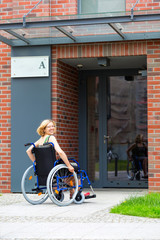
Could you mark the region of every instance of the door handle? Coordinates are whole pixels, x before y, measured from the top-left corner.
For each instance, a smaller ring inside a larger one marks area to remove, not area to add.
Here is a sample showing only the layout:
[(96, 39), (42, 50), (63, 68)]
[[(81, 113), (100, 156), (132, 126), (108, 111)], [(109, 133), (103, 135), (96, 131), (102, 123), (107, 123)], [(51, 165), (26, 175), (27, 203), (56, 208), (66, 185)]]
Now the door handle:
[(109, 136), (104, 135), (104, 145), (106, 143), (106, 139), (109, 139)]
[(104, 135), (104, 140), (107, 139), (109, 139), (109, 136)]

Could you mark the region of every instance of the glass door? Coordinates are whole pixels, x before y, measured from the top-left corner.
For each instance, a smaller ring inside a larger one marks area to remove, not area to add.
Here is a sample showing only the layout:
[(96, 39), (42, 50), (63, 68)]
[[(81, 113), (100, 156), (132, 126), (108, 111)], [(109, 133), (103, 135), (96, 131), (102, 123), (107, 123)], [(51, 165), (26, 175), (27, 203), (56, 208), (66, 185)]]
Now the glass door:
[(95, 74), (86, 73), (82, 76), (82, 80), (80, 82), (80, 93), (81, 97), (80, 102), (80, 152), (79, 156), (81, 167), (87, 171), (90, 181), (94, 187), (147, 187), (148, 183), (147, 180), (142, 178), (137, 181), (136, 178), (131, 179), (127, 170), (129, 166), (128, 156), (126, 151), (134, 142), (137, 134), (143, 134), (147, 144), (147, 77), (135, 75), (131, 77), (119, 76), (107, 76), (107, 72), (99, 73)]
[[(147, 145), (147, 84), (146, 77), (144, 78), (140, 76), (133, 76), (129, 78), (122, 76), (112, 76), (106, 78), (106, 117), (105, 122), (107, 133), (103, 135), (106, 142), (107, 148), (107, 168), (106, 173), (103, 180), (104, 186), (136, 186), (147, 187), (148, 181), (143, 178), (143, 167), (141, 162), (141, 178), (136, 180), (136, 169), (131, 172), (133, 167), (130, 162), (128, 158), (127, 151), (131, 145), (135, 143), (136, 136), (143, 135), (145, 144)], [(130, 156), (133, 154), (130, 150)]]

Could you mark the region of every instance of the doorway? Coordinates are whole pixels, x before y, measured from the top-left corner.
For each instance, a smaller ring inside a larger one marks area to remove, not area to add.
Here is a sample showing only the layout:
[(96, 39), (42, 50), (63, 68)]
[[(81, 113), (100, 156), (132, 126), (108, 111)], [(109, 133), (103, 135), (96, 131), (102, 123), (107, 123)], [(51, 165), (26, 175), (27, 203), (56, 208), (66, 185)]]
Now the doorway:
[[(128, 160), (126, 151), (130, 145), (134, 143), (135, 138), (137, 134), (142, 134), (147, 142), (147, 78), (146, 74), (142, 75), (136, 69), (128, 70), (118, 69), (120, 70), (96, 71), (87, 71), (81, 72), (80, 77), (80, 128), (81, 130), (79, 135), (80, 143), (80, 153), (79, 155), (80, 163), (87, 172), (90, 179), (94, 187), (134, 187), (147, 188), (148, 184), (148, 181), (141, 178), (140, 181), (135, 180), (130, 180), (127, 174), (127, 166)], [(107, 156), (110, 150), (113, 155), (112, 159)]]

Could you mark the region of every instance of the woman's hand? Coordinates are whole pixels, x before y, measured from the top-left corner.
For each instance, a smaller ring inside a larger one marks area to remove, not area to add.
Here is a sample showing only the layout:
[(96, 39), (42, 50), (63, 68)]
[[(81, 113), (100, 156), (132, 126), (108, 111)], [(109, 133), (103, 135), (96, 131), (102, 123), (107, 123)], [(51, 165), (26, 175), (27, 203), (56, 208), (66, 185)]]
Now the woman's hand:
[(70, 165), (69, 167), (68, 165), (68, 170), (73, 173), (74, 172), (74, 168)]

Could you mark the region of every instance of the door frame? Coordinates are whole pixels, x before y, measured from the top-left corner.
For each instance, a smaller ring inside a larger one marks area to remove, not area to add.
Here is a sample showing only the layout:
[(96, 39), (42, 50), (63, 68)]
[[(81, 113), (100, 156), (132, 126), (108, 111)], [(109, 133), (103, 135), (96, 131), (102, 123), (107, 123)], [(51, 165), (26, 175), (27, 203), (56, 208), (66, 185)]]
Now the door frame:
[[(102, 156), (102, 160), (107, 158), (107, 143), (104, 144), (104, 134), (107, 133), (107, 127), (104, 120), (102, 120), (106, 118), (106, 81), (102, 81), (107, 77), (112, 76), (127, 76), (138, 75), (138, 69), (113, 69), (109, 70), (94, 70), (80, 71), (79, 74), (79, 160), (81, 168), (87, 171), (87, 83), (87, 76), (99, 76), (100, 80), (100, 88), (99, 109), (100, 113), (99, 120), (99, 155)], [(95, 182), (91, 182), (94, 188), (103, 188), (107, 187), (114, 188), (125, 188), (123, 187), (130, 188), (148, 188), (148, 184), (144, 181), (114, 181), (108, 180), (106, 183), (106, 177), (107, 161), (101, 161), (99, 171), (100, 169), (100, 177), (99, 181)], [(126, 172), (127, 175), (127, 169)]]

